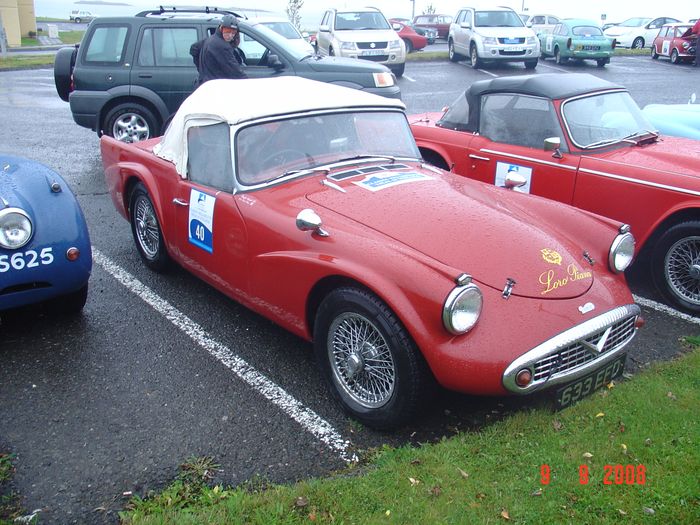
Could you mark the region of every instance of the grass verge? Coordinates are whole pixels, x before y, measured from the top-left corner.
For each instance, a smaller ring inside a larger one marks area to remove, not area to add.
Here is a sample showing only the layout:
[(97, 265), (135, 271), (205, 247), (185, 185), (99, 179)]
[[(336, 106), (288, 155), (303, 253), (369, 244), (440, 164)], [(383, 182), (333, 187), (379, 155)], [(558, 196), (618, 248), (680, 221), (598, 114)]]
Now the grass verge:
[(210, 487), (200, 482), (194, 491), (182, 477), (160, 494), (144, 499), (134, 499), (120, 518), (128, 524), (175, 523), (179, 524), (278, 523), (506, 523), (654, 523), (695, 524), (700, 522), (700, 420), (696, 414), (700, 404), (700, 337), (686, 339), (694, 351), (674, 362), (657, 365), (631, 380), (612, 386), (557, 414), (542, 408), (524, 411), (475, 433), (466, 433), (423, 448), (382, 449), (376, 452), (360, 475), (340, 475), (327, 479), (315, 479), (288, 486), (273, 486), (263, 489)]
[(9, 483), (15, 471), (13, 463), (14, 456), (6, 453), (0, 452), (0, 525), (8, 525), (14, 522), (12, 521), (22, 514), (19, 497), (9, 488)]
[(0, 57), (0, 71), (5, 70), (28, 69), (42, 67), (52, 67), (54, 62), (55, 54), (29, 55), (25, 55), (13, 54), (4, 59)]

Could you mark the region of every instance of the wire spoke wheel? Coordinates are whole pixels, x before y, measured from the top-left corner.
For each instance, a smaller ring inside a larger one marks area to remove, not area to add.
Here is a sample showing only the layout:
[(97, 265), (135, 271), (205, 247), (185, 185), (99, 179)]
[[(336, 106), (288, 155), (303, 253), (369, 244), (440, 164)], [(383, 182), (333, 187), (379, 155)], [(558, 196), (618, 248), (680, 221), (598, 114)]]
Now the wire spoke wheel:
[(394, 392), (396, 377), (396, 368), (389, 346), (379, 330), (369, 319), (357, 313), (347, 312), (336, 317), (329, 329), (327, 346), (333, 376), (340, 388), (358, 404), (367, 408), (377, 408), (386, 404), (391, 398)]
[(700, 236), (691, 236), (680, 239), (671, 246), (665, 257), (665, 277), (668, 284), (675, 293), (692, 304), (700, 306)]
[(139, 244), (145, 255), (150, 259), (156, 258), (159, 252), (161, 239), (160, 238), (160, 231), (156, 215), (152, 205), (149, 199), (141, 195), (136, 200), (134, 212), (136, 236)]

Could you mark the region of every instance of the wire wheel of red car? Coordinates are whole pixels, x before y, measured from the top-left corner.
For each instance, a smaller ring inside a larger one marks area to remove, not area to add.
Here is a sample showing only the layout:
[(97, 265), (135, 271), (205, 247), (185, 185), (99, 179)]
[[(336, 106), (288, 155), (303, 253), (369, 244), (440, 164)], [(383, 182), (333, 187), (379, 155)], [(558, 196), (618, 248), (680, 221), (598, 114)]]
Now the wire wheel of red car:
[(428, 395), (430, 382), (430, 374), (421, 354), (401, 323), (386, 305), (370, 292), (355, 288), (340, 288), (328, 295), (320, 305), (314, 327), (314, 342), (317, 360), (332, 388), (332, 392), (345, 411), (366, 425), (378, 428), (391, 428), (399, 426), (414, 416)]
[(138, 250), (145, 264), (150, 268), (156, 271), (162, 271), (168, 265), (169, 257), (163, 242), (162, 233), (155, 209), (146, 189), (143, 184), (138, 183), (132, 193), (130, 204), (130, 216), (133, 236)]
[(656, 243), (652, 261), (652, 269), (655, 283), (662, 293), (674, 304), (685, 310), (692, 312), (696, 314), (700, 313), (700, 222), (692, 221), (678, 224), (668, 229)]
[(408, 54), (412, 52), (413, 51), (413, 47), (412, 42), (408, 39), (403, 39), (404, 43), (405, 43), (406, 53)]

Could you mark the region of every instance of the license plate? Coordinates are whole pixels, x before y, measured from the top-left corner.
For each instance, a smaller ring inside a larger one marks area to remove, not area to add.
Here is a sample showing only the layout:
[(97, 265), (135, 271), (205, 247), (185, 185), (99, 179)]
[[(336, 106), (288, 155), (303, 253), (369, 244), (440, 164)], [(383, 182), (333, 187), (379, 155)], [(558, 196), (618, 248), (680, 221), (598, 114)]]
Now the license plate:
[(583, 50), (590, 51), (596, 51), (600, 50), (600, 46), (586, 45), (587, 46), (583, 46)]
[(521, 46), (506, 46), (504, 50), (504, 51), (509, 52), (521, 52), (523, 51), (523, 47)]
[(363, 50), (361, 53), (362, 56), (374, 56), (381, 55), (385, 54), (385, 50), (378, 49), (376, 50)]
[(599, 388), (607, 384), (613, 379), (621, 375), (623, 371), (626, 355), (623, 355), (599, 369), (575, 381), (556, 391), (556, 404), (557, 408), (564, 408), (570, 406)]
[(505, 38), (504, 40), (503, 38), (503, 43), (508, 44), (515, 44), (519, 43), (519, 39), (513, 39)]

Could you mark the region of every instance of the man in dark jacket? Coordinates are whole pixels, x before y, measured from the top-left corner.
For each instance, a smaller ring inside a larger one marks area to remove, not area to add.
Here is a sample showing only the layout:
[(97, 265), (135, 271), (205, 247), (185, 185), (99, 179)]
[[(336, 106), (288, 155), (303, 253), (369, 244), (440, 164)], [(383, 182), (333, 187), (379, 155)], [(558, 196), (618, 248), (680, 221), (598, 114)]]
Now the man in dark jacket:
[(225, 15), (216, 31), (212, 36), (205, 40), (201, 47), (198, 58), (198, 64), (196, 57), (193, 57), (198, 67), (200, 85), (209, 80), (216, 79), (232, 79), (247, 78), (246, 74), (242, 69), (232, 44), (238, 32), (238, 21), (233, 15)]

